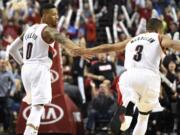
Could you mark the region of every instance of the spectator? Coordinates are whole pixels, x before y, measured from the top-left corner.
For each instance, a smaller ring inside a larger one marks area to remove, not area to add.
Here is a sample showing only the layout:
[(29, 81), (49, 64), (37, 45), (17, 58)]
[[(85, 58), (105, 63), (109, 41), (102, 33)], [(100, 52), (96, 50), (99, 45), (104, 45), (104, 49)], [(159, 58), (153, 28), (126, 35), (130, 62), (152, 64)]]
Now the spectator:
[(150, 0), (146, 0), (145, 2), (145, 6), (144, 8), (142, 4), (139, 9), (140, 18), (146, 18), (144, 19), (149, 20), (151, 18), (152, 12), (152, 1)]
[[(73, 59), (72, 72), (73, 76), (74, 84), (77, 85), (80, 91), (82, 99), (82, 100), (83, 105), (86, 101), (85, 91), (84, 86), (84, 74), (85, 62), (83, 58), (79, 57), (76, 57), (74, 58)], [(78, 37), (79, 43), (78, 41), (79, 46), (85, 48), (86, 46), (86, 42), (84, 37), (84, 33), (83, 29), (79, 29), (78, 33)]]
[[(173, 20), (173, 17), (172, 10), (170, 5), (169, 4), (166, 8), (165, 6), (165, 10), (164, 13), (165, 11), (164, 15), (164, 19), (166, 22), (168, 27), (169, 25), (170, 27), (170, 22), (174, 21)], [(169, 27), (168, 28), (169, 30)]]
[[(114, 7), (115, 3), (119, 7), (117, 20), (122, 21), (130, 34), (130, 35), (134, 36), (140, 23), (140, 18), (150, 19), (155, 11), (157, 11), (155, 17), (159, 17), (163, 21), (164, 25), (165, 33), (170, 35), (174, 39), (180, 39), (180, 12), (179, 8), (180, 2), (179, 0), (118, 0), (93, 0), (94, 14), (90, 10), (88, 0), (83, 1), (83, 11), (79, 23), (80, 28), (76, 29), (74, 27), (75, 17), (77, 13), (77, 9), (79, 6), (78, 0), (61, 0), (57, 6), (60, 15), (64, 15), (66, 17), (70, 5), (73, 10), (73, 12), (70, 23), (71, 27), (60, 32), (69, 32), (70, 36), (70, 37), (75, 38), (77, 37), (77, 30), (84, 29), (83, 33), (87, 42), (87, 47), (92, 47), (98, 44), (107, 42), (107, 38), (105, 30), (106, 25), (110, 28), (110, 35), (114, 32), (113, 28), (114, 12)], [(56, 3), (58, 0), (10, 0), (1, 0), (0, 5), (0, 59), (6, 58), (6, 53), (5, 53), (7, 45), (12, 42), (15, 37), (23, 30), (25, 25), (30, 25), (39, 22), (39, 5), (46, 3)], [(152, 122), (149, 126), (149, 129), (154, 129), (165, 133), (173, 131), (174, 130), (168, 130), (173, 127), (174, 123), (172, 115), (172, 104), (177, 102), (177, 106), (178, 122), (179, 120), (179, 104), (180, 106), (179, 99), (179, 78), (178, 78), (180, 63), (180, 56), (179, 52), (175, 52), (172, 50), (166, 50), (167, 55), (165, 57), (163, 64), (167, 69), (169, 73), (163, 72), (171, 82), (177, 81), (177, 90), (172, 91), (170, 87), (163, 83), (162, 84), (162, 94), (160, 98), (160, 103), (167, 109), (160, 116), (154, 118), (161, 126), (157, 128), (153, 128)], [(106, 78), (110, 80), (114, 78), (115, 74), (121, 73), (124, 69), (123, 65), (124, 61), (124, 53), (120, 51), (114, 62), (110, 62), (108, 58), (104, 62), (100, 62), (99, 57), (91, 61), (90, 66), (86, 62), (87, 68), (89, 73), (84, 72), (88, 79), (85, 81), (88, 87), (91, 79), (99, 86)], [(74, 59), (74, 66), (72, 63), (72, 59), (63, 53), (62, 59), (63, 63), (63, 69), (65, 84), (65, 91), (72, 88), (75, 92), (68, 90), (70, 96), (79, 108), (81, 105), (82, 99), (78, 87), (72, 84), (74, 80), (77, 86), (78, 75), (84, 80), (83, 70), (84, 70), (84, 61), (80, 57)], [(18, 111), (21, 99), (24, 93), (23, 88), (17, 87), (15, 94), (12, 98), (14, 106), (13, 111), (17, 109)], [(17, 86), (21, 85), (20, 67), (12, 60), (11, 63), (13, 76), (17, 79), (16, 82)], [(121, 8), (121, 4), (125, 6), (128, 12), (129, 17), (132, 22), (132, 27), (127, 26), (128, 22)], [(123, 40), (127, 37), (117, 24), (117, 30), (119, 34), (119, 41)], [(101, 71), (98, 69), (99, 65), (103, 66), (107, 64), (111, 65), (113, 70)], [(90, 95), (86, 95), (86, 102), (91, 101), (91, 89), (85, 88), (85, 93)], [(177, 14), (177, 23), (175, 17), (172, 11), (174, 7)], [(133, 13), (136, 12), (137, 14), (133, 22)], [(117, 71), (114, 71), (114, 63), (117, 65)], [(2, 108), (0, 103), (1, 109), (7, 110), (7, 106)], [(169, 63), (171, 63), (171, 68), (169, 71)], [(176, 65), (177, 72), (174, 70)], [(112, 35), (112, 41), (115, 39)], [(156, 132), (150, 133), (150, 132), (146, 134), (152, 134)], [(83, 66), (79, 66), (81, 62)], [(8, 113), (5, 117), (9, 117)], [(74, 33), (72, 33), (74, 29), (75, 29)], [(180, 127), (178, 123), (178, 129)], [(94, 100), (93, 96), (92, 100)]]
[(2, 115), (2, 119), (4, 131), (8, 131), (10, 127), (11, 120), (10, 117), (10, 112), (11, 114), (10, 109), (11, 105), (9, 103), (9, 96), (13, 96), (15, 92), (16, 88), (14, 77), (11, 72), (6, 69), (7, 67), (7, 62), (5, 60), (1, 59), (0, 62), (0, 105), (1, 113), (0, 115)]
[(64, 80), (64, 90), (65, 92), (77, 106), (80, 108), (82, 107), (82, 100), (81, 95), (77, 86), (69, 83), (67, 80)]
[(93, 129), (94, 123), (95, 125), (96, 120), (102, 116), (106, 116), (106, 118), (110, 120), (113, 114), (115, 107), (114, 105), (115, 101), (113, 96), (110, 90), (110, 81), (108, 80), (104, 80), (102, 84), (101, 82), (99, 89), (96, 90), (95, 84), (92, 82), (91, 81), (92, 92), (93, 100), (92, 98), (91, 104), (89, 108), (88, 115), (88, 119), (87, 124), (86, 126), (87, 130), (92, 131)]
[(111, 62), (107, 60), (107, 58), (106, 54), (98, 54), (98, 61), (92, 65), (91, 65), (89, 74), (88, 76), (92, 77), (92, 78), (94, 81), (96, 85), (96, 87), (100, 87), (98, 86), (106, 79), (111, 81), (111, 82), (113, 81), (116, 74), (115, 65)]
[(21, 80), (21, 72), (20, 67), (17, 62), (15, 62), (12, 58), (10, 61), (11, 66), (12, 70), (11, 68), (13, 74), (16, 79)]
[(14, 20), (12, 19), (10, 20), (8, 20), (8, 24), (4, 26), (3, 33), (3, 41), (2, 45), (6, 47), (8, 45), (17, 37), (19, 33), (18, 33), (20, 29), (19, 26), (16, 25)]
[(96, 25), (95, 16), (93, 15), (89, 15), (88, 19), (86, 20), (86, 24), (85, 29), (86, 27), (86, 33), (87, 47), (90, 48), (95, 46), (96, 38)]
[(62, 56), (63, 71), (63, 76), (64, 80), (69, 81), (67, 82), (73, 83), (72, 74), (72, 69), (71, 64), (73, 63), (70, 62), (70, 58), (66, 55), (68, 54), (63, 53)]
[(177, 130), (178, 130), (177, 133), (180, 134), (180, 70), (178, 70), (177, 73), (178, 77), (177, 84), (177, 114), (176, 112), (178, 121)]
[(39, 8), (39, 3), (37, 1), (33, 0), (29, 0), (27, 1), (28, 11), (26, 19), (26, 23), (28, 23), (30, 25), (37, 23), (40, 23), (40, 19)]
[(177, 40), (179, 40), (180, 38), (180, 33), (178, 31), (178, 27), (176, 23), (172, 21), (171, 21), (169, 26), (169, 30), (168, 37), (169, 35), (172, 39)]
[[(163, 86), (168, 99), (168, 104), (166, 104), (167, 106), (166, 105), (167, 112), (165, 113), (166, 117), (165, 124), (166, 122), (165, 126), (166, 124), (165, 130), (166, 128), (165, 132), (170, 133), (173, 131), (174, 123), (174, 117), (175, 119), (174, 115), (175, 116), (173, 112), (172, 111), (172, 102), (175, 102), (176, 98), (176, 90), (172, 88), (173, 87), (166, 85), (168, 84), (163, 83)], [(174, 62), (174, 61), (171, 60), (168, 65), (167, 73), (166, 77), (168, 78), (171, 83), (175, 83), (173, 82), (177, 80), (176, 71), (175, 73), (176, 65)]]

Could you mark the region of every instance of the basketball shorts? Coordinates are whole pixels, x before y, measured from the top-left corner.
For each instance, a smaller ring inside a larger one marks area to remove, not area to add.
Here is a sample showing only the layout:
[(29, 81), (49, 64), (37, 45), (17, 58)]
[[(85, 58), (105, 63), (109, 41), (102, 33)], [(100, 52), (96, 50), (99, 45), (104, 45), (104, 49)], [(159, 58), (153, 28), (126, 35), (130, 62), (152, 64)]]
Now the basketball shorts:
[(159, 105), (159, 100), (158, 100), (160, 92), (160, 78), (159, 74), (147, 69), (130, 69), (126, 71), (121, 75), (121, 76), (118, 83), (120, 91), (121, 91), (123, 104), (126, 108), (130, 101), (134, 103), (140, 112), (147, 112), (152, 111), (155, 106)]
[(23, 65), (21, 73), (22, 79), (23, 84), (26, 92), (26, 95), (24, 99), (23, 100), (29, 104), (35, 105), (42, 104), (47, 104), (51, 102), (52, 98), (51, 80), (50, 69), (46, 66), (42, 64), (36, 64), (28, 63)]

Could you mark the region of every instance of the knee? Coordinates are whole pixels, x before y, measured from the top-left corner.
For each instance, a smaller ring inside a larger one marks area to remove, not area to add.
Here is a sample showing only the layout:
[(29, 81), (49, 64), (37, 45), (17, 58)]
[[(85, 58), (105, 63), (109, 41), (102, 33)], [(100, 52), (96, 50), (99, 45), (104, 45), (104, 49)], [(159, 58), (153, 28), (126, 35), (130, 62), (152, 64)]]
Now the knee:
[(138, 119), (138, 121), (148, 121), (149, 115), (150, 114), (145, 115), (139, 114)]
[(28, 118), (27, 123), (31, 123), (29, 124), (33, 123), (35, 125), (39, 125), (40, 119), (44, 111), (44, 106), (40, 105), (32, 105), (30, 114)]
[(36, 109), (38, 111), (44, 109), (44, 105), (33, 105), (32, 108)]
[(44, 110), (44, 105), (32, 105), (31, 109), (31, 113), (36, 114), (37, 113), (38, 114), (42, 114)]

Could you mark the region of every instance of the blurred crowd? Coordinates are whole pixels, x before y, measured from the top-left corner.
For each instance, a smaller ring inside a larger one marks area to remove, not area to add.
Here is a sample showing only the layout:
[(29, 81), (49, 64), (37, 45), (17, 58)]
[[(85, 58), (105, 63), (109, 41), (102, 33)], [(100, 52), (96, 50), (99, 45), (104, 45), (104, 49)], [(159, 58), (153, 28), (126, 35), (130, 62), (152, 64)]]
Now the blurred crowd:
[[(173, 40), (180, 40), (180, 0), (1, 0), (0, 3), (0, 113), (0, 131), (14, 133), (14, 126), (22, 99), (25, 94), (20, 75), (21, 71), (19, 65), (14, 61), (12, 57), (8, 56), (6, 51), (11, 42), (22, 33), (26, 27), (40, 22), (40, 18), (39, 9), (41, 4), (49, 2), (56, 4), (60, 16), (58, 24), (58, 30), (66, 34), (66, 35), (80, 46), (89, 48), (104, 43), (113, 43), (122, 41), (131, 36), (132, 37), (145, 31), (146, 22), (153, 17), (161, 19), (163, 22), (165, 34), (169, 35)], [(93, 59), (87, 62), (80, 57), (71, 57), (62, 49), (62, 55), (64, 79), (64, 87), (65, 91), (82, 111), (83, 116), (85, 123), (86, 134), (95, 134), (99, 126), (101, 130), (108, 130), (108, 124), (117, 106), (117, 92), (115, 87), (117, 79), (125, 69), (123, 68), (124, 56), (124, 52), (101, 54), (96, 55)], [(159, 98), (160, 102), (164, 109), (153, 112), (150, 118), (147, 135), (169, 135), (173, 133), (180, 134), (180, 53), (173, 50), (164, 50), (165, 54), (160, 66), (162, 81), (160, 97)], [(133, 123), (131, 127), (129, 133), (133, 127)], [(65, 17), (65, 22), (62, 18)]]

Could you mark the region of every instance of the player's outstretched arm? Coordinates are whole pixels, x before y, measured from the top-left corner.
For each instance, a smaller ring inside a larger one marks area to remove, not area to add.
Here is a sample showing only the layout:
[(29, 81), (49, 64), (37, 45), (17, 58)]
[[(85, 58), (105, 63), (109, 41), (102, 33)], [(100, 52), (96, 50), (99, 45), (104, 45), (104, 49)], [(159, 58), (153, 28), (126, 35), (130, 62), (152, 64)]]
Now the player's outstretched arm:
[(73, 51), (73, 49), (77, 48), (76, 49), (80, 47), (78, 46), (69, 39), (65, 37), (66, 36), (60, 33), (55, 29), (48, 26), (44, 29), (44, 30), (42, 34), (43, 34), (43, 36), (46, 40), (50, 39), (48, 40), (53, 40), (61, 44), (63, 48), (69, 49)]
[(168, 36), (164, 35), (160, 36), (162, 37), (162, 39), (161, 43), (163, 47), (168, 48), (172, 48), (178, 51), (180, 51), (180, 40), (173, 40)]
[(85, 49), (81, 51), (77, 52), (78, 53), (80, 54), (78, 55), (86, 55), (84, 54), (89, 55), (91, 55), (99, 53), (104, 53), (111, 52), (115, 51), (116, 52), (124, 50), (126, 45), (130, 40), (131, 39), (128, 39), (124, 40), (124, 41), (112, 44), (103, 44), (96, 47), (91, 48), (89, 49)]

